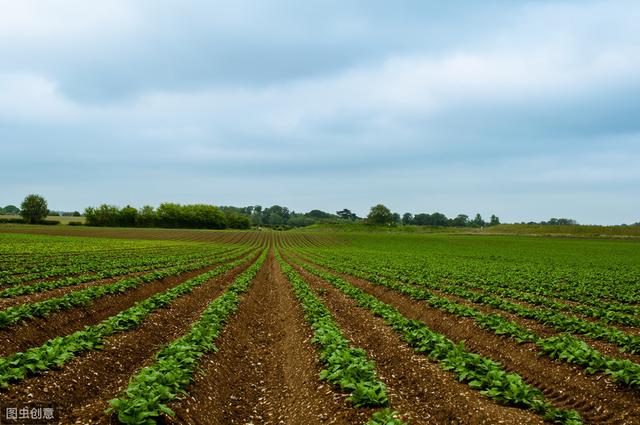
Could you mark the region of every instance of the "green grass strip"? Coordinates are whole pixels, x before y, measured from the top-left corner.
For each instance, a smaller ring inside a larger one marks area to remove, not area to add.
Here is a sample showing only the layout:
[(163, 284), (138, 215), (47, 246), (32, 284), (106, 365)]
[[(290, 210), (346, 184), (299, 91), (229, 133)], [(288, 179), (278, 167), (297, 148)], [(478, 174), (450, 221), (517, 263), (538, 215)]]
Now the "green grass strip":
[(264, 262), (268, 251), (264, 250), (258, 260), (239, 276), (234, 281), (223, 294), (210, 303), (197, 322), (193, 324), (190, 332), (163, 348), (156, 356), (156, 362), (152, 365), (144, 368), (130, 380), (128, 387), (120, 397), (110, 401), (110, 411), (115, 411), (120, 421), (125, 424), (156, 424), (156, 418), (163, 414), (174, 415), (174, 413), (166, 404), (177, 398), (179, 393), (186, 393), (185, 389), (193, 382), (193, 377), (199, 360), (205, 353), (217, 350), (214, 342), (224, 327), (229, 316), (236, 311), (241, 300), (240, 295), (247, 290)]

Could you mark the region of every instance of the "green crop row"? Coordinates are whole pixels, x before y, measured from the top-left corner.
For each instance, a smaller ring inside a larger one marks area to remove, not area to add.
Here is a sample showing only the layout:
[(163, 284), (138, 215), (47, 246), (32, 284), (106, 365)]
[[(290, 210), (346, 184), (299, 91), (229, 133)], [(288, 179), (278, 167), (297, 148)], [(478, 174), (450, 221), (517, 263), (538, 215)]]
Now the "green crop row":
[[(13, 261), (3, 261), (1, 265), (0, 285), (16, 284), (37, 279), (74, 275), (117, 267), (124, 267), (130, 264), (138, 264), (140, 258), (153, 258), (159, 256), (175, 255), (179, 256), (190, 255), (194, 253), (206, 253), (210, 248), (203, 245), (160, 245), (156, 243), (136, 244), (134, 249), (114, 249), (119, 245), (109, 240), (101, 242), (105, 250), (100, 251), (76, 252), (75, 248), (77, 241), (58, 244), (52, 242), (50, 245), (59, 249), (58, 254), (52, 257), (45, 254), (31, 253), (27, 258), (13, 253), (8, 257)], [(16, 251), (20, 250), (20, 245), (12, 245)], [(77, 247), (86, 247), (84, 243)]]
[[(640, 386), (640, 364), (625, 360), (608, 358), (584, 342), (570, 335), (562, 335), (557, 337), (541, 338), (531, 331), (499, 315), (484, 313), (465, 305), (434, 294), (427, 290), (414, 286), (387, 280), (378, 276), (362, 273), (358, 273), (356, 277), (365, 278), (372, 284), (386, 287), (408, 296), (413, 299), (426, 301), (430, 306), (458, 316), (472, 318), (481, 328), (488, 329), (499, 335), (513, 338), (518, 342), (532, 342), (540, 348), (542, 354), (547, 354), (552, 358), (586, 367), (587, 373), (603, 373), (608, 374), (621, 384), (635, 387)], [(303, 262), (296, 262), (307, 270), (312, 271), (308, 264)]]
[(156, 269), (169, 267), (177, 263), (195, 262), (210, 257), (213, 253), (220, 255), (233, 252), (233, 249), (202, 253), (197, 255), (179, 256), (171, 255), (160, 257), (139, 259), (138, 266), (124, 266), (121, 264), (116, 264), (107, 269), (95, 273), (69, 277), (55, 280), (37, 282), (29, 285), (17, 285), (0, 291), (0, 297), (4, 298), (8, 298), (53, 290), (58, 288), (72, 286), (88, 282)]
[(482, 283), (524, 291), (555, 298), (561, 298), (587, 303), (595, 307), (602, 307), (598, 304), (603, 301), (608, 308), (630, 313), (626, 308), (631, 306), (623, 303), (637, 303), (640, 299), (640, 289), (637, 284), (640, 274), (639, 252), (632, 243), (608, 241), (584, 241), (541, 238), (503, 237), (487, 236), (481, 237), (434, 235), (350, 235), (346, 237), (348, 244), (327, 249), (317, 248), (309, 249), (323, 254), (361, 260), (368, 265), (368, 261), (384, 262), (389, 261), (397, 270), (399, 265), (407, 269), (415, 268), (423, 273), (423, 278), (438, 282), (446, 280), (457, 284), (461, 282)]
[(393, 307), (364, 292), (336, 276), (309, 266), (306, 267), (309, 271), (325, 280), (356, 301), (359, 306), (369, 309), (373, 314), (380, 317), (402, 337), (416, 351), (427, 355), (432, 359), (437, 361), (442, 368), (455, 374), (460, 382), (464, 382), (472, 388), (480, 390), (482, 394), (505, 405), (529, 409), (543, 416), (545, 420), (563, 424), (582, 424), (579, 414), (572, 410), (564, 410), (553, 407), (539, 390), (525, 383), (519, 375), (505, 371), (500, 364), (465, 349), (463, 343), (455, 344), (444, 336), (429, 329), (424, 323), (406, 318)]
[(283, 271), (293, 288), (295, 294), (302, 306), (305, 318), (314, 331), (313, 341), (320, 347), (319, 356), (326, 368), (321, 372), (320, 378), (329, 382), (350, 393), (349, 400), (356, 406), (385, 406), (388, 402), (385, 384), (376, 377), (375, 363), (368, 359), (364, 350), (350, 347), (350, 341), (344, 337), (329, 311), (297, 272), (292, 267), (285, 263), (277, 252), (276, 257)]
[(199, 360), (205, 353), (216, 350), (214, 342), (224, 327), (228, 317), (237, 310), (241, 294), (246, 291), (264, 262), (268, 251), (264, 250), (258, 260), (239, 276), (234, 281), (223, 294), (210, 303), (197, 322), (193, 324), (190, 332), (163, 348), (156, 356), (156, 362), (150, 366), (146, 367), (133, 377), (124, 393), (120, 397), (110, 401), (113, 411), (117, 412), (118, 419), (124, 424), (155, 424), (157, 417), (164, 413), (170, 415), (175, 413), (166, 405), (176, 398), (179, 393), (183, 392), (192, 381)]
[[(578, 304), (569, 304), (565, 302), (558, 302), (554, 298), (558, 296), (557, 292), (538, 290), (537, 293), (528, 292), (517, 285), (511, 285), (505, 283), (487, 282), (478, 279), (470, 280), (464, 280), (445, 278), (444, 280), (457, 286), (462, 286), (474, 290), (481, 289), (486, 292), (513, 299), (558, 310), (574, 312), (601, 320), (605, 323), (618, 323), (630, 326), (640, 326), (640, 319), (636, 315), (640, 313), (640, 309), (630, 305), (622, 305), (595, 299), (591, 296), (582, 295), (569, 297)], [(410, 283), (416, 280), (424, 281), (425, 279), (429, 280), (429, 285), (437, 284), (429, 279), (429, 273), (425, 271), (424, 266), (420, 264), (413, 264), (409, 266), (397, 267), (384, 266), (379, 270), (385, 274), (404, 282)], [(511, 286), (518, 286), (517, 290)]]
[(19, 305), (0, 311), (0, 328), (8, 327), (24, 320), (36, 317), (45, 317), (52, 312), (70, 309), (74, 307), (88, 305), (96, 299), (105, 295), (121, 293), (146, 283), (167, 277), (202, 268), (231, 259), (233, 255), (212, 260), (204, 260), (193, 263), (189, 262), (159, 271), (156, 271), (139, 276), (118, 281), (112, 284), (93, 286), (82, 290), (69, 293), (62, 296), (49, 299), (39, 302)]
[(196, 287), (219, 275), (223, 274), (247, 261), (248, 257), (241, 259), (218, 267), (186, 281), (175, 287), (161, 293), (156, 294), (113, 316), (93, 326), (87, 326), (82, 330), (72, 334), (51, 339), (41, 346), (32, 348), (0, 359), (0, 388), (8, 388), (10, 383), (23, 380), (26, 376), (61, 366), (80, 353), (102, 348), (105, 338), (120, 332), (136, 327), (141, 323), (154, 311), (160, 308), (168, 306), (172, 301), (190, 292)]
[[(582, 334), (591, 338), (607, 341), (619, 346), (624, 351), (631, 353), (640, 353), (640, 337), (625, 332), (617, 328), (548, 310), (529, 308), (489, 294), (472, 291), (452, 284), (442, 284), (423, 280), (416, 276), (411, 276), (411, 281), (419, 285), (463, 298), (477, 304), (485, 305), (512, 313), (520, 317), (536, 320), (542, 324), (551, 326), (560, 331)], [(332, 261), (328, 265), (341, 271), (354, 274), (365, 273), (360, 276), (372, 280), (376, 279), (380, 281), (386, 278), (395, 279), (395, 273), (391, 277), (389, 272), (385, 272), (382, 267), (368, 265), (366, 273), (362, 270), (362, 266), (355, 266), (348, 260)]]

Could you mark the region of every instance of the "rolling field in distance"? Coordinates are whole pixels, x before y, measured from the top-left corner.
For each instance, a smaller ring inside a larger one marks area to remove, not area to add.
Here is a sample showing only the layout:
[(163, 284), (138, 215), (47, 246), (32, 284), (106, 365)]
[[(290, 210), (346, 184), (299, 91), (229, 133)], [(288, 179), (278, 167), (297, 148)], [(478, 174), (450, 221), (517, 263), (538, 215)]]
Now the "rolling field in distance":
[(511, 235), (338, 231), (326, 227), (305, 231), (221, 231), (4, 225), (0, 227), (0, 407), (2, 424), (9, 409), (46, 405), (53, 417), (43, 423), (286, 424), (493, 424), (552, 423), (640, 424), (640, 243), (632, 238), (569, 238)]

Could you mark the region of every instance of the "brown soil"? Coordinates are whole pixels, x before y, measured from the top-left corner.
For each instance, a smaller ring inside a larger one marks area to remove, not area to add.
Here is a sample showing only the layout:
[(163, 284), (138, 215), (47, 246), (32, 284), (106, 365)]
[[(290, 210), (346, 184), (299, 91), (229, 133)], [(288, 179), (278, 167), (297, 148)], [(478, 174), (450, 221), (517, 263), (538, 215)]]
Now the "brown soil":
[(13, 386), (7, 391), (0, 394), (0, 403), (8, 405), (20, 403), (30, 399), (47, 401), (60, 407), (62, 424), (108, 424), (114, 419), (103, 412), (108, 408), (108, 400), (113, 398), (126, 387), (130, 378), (139, 369), (153, 362), (155, 353), (170, 342), (187, 332), (192, 324), (212, 300), (217, 297), (232, 280), (249, 266), (249, 262), (194, 289), (191, 293), (177, 299), (167, 308), (160, 309), (151, 314), (138, 328), (107, 338), (105, 350), (91, 351), (72, 360), (60, 370), (47, 372), (39, 376), (33, 377)]
[(374, 359), (379, 376), (387, 385), (391, 407), (401, 413), (403, 419), (412, 424), (527, 424), (544, 423), (539, 416), (521, 409), (507, 407), (499, 405), (463, 384), (458, 382), (453, 374), (444, 371), (424, 356), (418, 355), (381, 319), (373, 316), (368, 310), (358, 307), (355, 302), (327, 283), (297, 267), (296, 268), (321, 297), (334, 316), (343, 333), (356, 346), (366, 350), (370, 358)]
[[(462, 298), (443, 293), (439, 291), (433, 291), (435, 294), (466, 305), (485, 313), (494, 314), (501, 316), (529, 329), (539, 336), (544, 338), (560, 334), (561, 332), (549, 326), (545, 326), (538, 321), (533, 319), (527, 319), (502, 310), (480, 304), (476, 304)], [(622, 352), (620, 347), (612, 343), (605, 341), (592, 339), (579, 334), (573, 335), (583, 340), (604, 355), (614, 358), (626, 359), (640, 364), (640, 355), (636, 354), (630, 354)], [(542, 309), (539, 307), (527, 305), (526, 307)], [(515, 303), (519, 302), (510, 300)], [(570, 313), (564, 313), (569, 315)]]
[(79, 330), (85, 326), (95, 324), (132, 306), (137, 302), (145, 299), (155, 294), (176, 286), (189, 279), (221, 265), (216, 264), (205, 268), (162, 279), (152, 282), (145, 283), (123, 293), (104, 296), (95, 300), (89, 305), (53, 313), (47, 317), (30, 320), (8, 328), (0, 329), (0, 356), (7, 356), (14, 353), (27, 350), (32, 347), (41, 345), (48, 340), (57, 336), (67, 335)]
[(241, 304), (236, 316), (232, 319), (217, 342), (220, 351), (205, 357), (201, 363), (203, 374), (197, 376), (196, 381), (188, 390), (190, 395), (169, 406), (177, 413), (175, 418), (165, 418), (166, 423), (211, 425), (216, 424), (340, 424), (365, 423), (370, 414), (370, 410), (350, 408), (345, 395), (335, 392), (330, 386), (319, 379), (319, 373), (322, 368), (310, 339), (312, 335), (311, 330), (305, 323), (298, 303), (272, 255), (270, 255), (267, 263), (260, 272), (252, 287)]
[(339, 275), (361, 289), (385, 302), (394, 306), (406, 317), (422, 321), (432, 330), (443, 334), (455, 342), (463, 341), (469, 350), (499, 362), (508, 370), (519, 374), (527, 382), (539, 388), (552, 403), (559, 407), (576, 409), (582, 416), (586, 423), (611, 424), (640, 424), (640, 391), (622, 387), (607, 377), (600, 375), (586, 375), (582, 368), (564, 363), (560, 363), (537, 355), (538, 351), (533, 344), (524, 344), (518, 345), (510, 339), (500, 337), (489, 331), (481, 329), (470, 319), (451, 315), (430, 307), (426, 303), (412, 300), (396, 292), (344, 274)]

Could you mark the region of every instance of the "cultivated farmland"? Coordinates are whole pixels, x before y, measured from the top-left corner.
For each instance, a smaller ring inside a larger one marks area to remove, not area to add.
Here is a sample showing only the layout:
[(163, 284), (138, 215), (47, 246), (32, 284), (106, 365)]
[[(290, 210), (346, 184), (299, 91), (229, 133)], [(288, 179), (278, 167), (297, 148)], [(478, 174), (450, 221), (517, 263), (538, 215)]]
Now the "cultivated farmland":
[[(0, 423), (257, 424), (486, 424), (559, 423), (640, 424), (640, 246), (637, 241), (478, 235), (247, 231), (243, 232), (140, 229), (44, 228), (8, 225), (0, 230)], [(29, 423), (28, 415), (42, 415)]]

